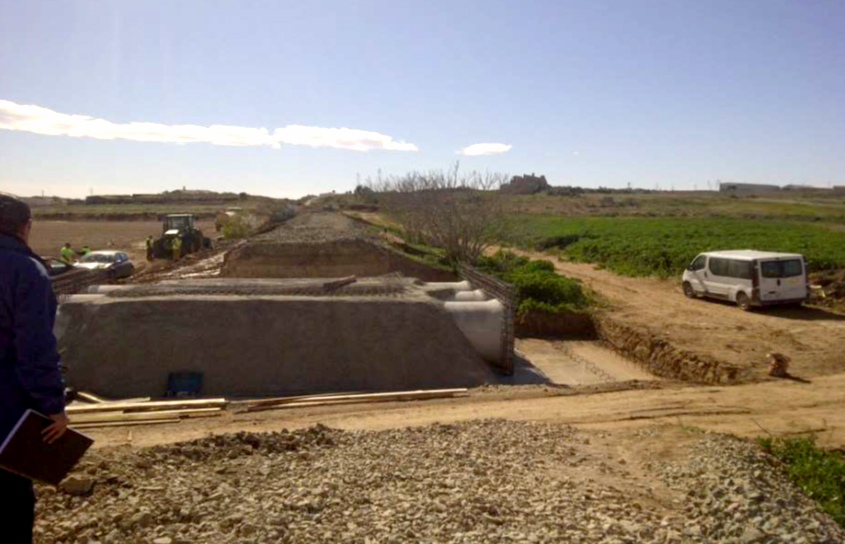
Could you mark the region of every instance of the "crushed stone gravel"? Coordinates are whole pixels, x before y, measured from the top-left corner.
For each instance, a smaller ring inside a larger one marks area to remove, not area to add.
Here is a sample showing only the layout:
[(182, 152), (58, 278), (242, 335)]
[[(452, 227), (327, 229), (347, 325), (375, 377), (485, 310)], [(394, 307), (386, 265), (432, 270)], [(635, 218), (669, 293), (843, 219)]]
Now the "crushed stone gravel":
[[(597, 542), (612, 543), (659, 542), (844, 542), (845, 533), (807, 499), (755, 445), (729, 436), (704, 434), (694, 440), (681, 460), (645, 462), (658, 484), (679, 499), (667, 502), (625, 480), (625, 468), (590, 452), (590, 434), (566, 426), (498, 420), (480, 420), (462, 423), (380, 431), (341, 431), (318, 426), (302, 430), (260, 434), (240, 433), (145, 449), (120, 448), (90, 452), (73, 476), (95, 482), (90, 494), (81, 496), (39, 485), (36, 543), (107, 543), (134, 542), (166, 544), (208, 543), (345, 542), (356, 543)], [(601, 477), (583, 477), (583, 466), (592, 466)], [(660, 439), (645, 432), (641, 440)]]

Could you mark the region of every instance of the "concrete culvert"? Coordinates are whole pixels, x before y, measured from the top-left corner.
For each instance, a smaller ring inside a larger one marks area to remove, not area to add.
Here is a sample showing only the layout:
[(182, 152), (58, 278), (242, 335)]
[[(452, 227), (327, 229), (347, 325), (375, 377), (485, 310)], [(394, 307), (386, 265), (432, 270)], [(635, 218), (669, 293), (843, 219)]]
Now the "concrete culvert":
[(444, 305), (446, 309), (452, 316), (460, 329), (483, 359), (489, 362), (498, 361), (502, 355), (502, 330), (504, 307), (499, 301), (495, 300), (479, 301), (446, 302)]
[[(494, 318), (496, 301), (444, 303), (426, 294), (425, 289), (409, 279), (361, 278), (359, 282), (321, 296), (308, 291), (322, 284), (314, 280), (208, 280), (129, 286), (95, 295), (71, 296), (61, 307), (57, 331), (71, 387), (114, 397), (163, 396), (169, 372), (203, 372), (203, 395), (253, 396), (342, 391), (385, 391), (474, 386), (497, 381), (497, 375), (482, 359), (493, 355), (491, 339), (501, 333), (501, 317)], [(271, 294), (290, 289), (305, 289), (306, 295)], [(490, 335), (480, 333), (483, 326), (494, 327)]]

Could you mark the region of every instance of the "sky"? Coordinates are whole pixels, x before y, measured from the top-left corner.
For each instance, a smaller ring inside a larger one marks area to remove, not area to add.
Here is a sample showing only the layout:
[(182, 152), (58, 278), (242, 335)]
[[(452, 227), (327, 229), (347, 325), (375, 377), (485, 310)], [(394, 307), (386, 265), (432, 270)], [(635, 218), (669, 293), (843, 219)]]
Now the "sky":
[(371, 175), (446, 168), (458, 161), (462, 170), (544, 174), (552, 185), (694, 189), (715, 187), (715, 180), (827, 186), (845, 182), (845, 1), (732, 0), (430, 1), (89, 0), (83, 1), (0, 0), (0, 191), (27, 196), (42, 193), (69, 197), (163, 191), (182, 187), (288, 197), (348, 190)]

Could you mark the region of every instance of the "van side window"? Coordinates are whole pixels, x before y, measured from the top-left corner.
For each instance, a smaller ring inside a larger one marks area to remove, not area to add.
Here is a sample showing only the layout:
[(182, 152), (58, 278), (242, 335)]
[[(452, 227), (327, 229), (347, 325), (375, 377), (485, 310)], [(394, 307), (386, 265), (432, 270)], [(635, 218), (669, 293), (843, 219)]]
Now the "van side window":
[(730, 260), (729, 263), (729, 276), (734, 278), (745, 279), (752, 279), (752, 264), (750, 261)]
[(709, 269), (711, 273), (717, 276), (728, 276), (728, 263), (727, 259), (717, 258), (711, 257), (709, 260)]
[(694, 260), (690, 266), (690, 270), (695, 271), (703, 270), (705, 268), (706, 264), (707, 257), (705, 255), (701, 255)]

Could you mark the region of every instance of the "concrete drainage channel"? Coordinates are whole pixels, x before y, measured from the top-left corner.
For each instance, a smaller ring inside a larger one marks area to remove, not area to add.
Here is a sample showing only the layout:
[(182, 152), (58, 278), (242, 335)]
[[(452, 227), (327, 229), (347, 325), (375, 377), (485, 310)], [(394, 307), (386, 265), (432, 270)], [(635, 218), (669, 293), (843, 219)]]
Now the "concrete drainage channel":
[(524, 338), (517, 340), (517, 350), (546, 376), (553, 383), (572, 386), (593, 385), (636, 380), (647, 381), (659, 379), (636, 363), (624, 357), (597, 340), (588, 340)]

